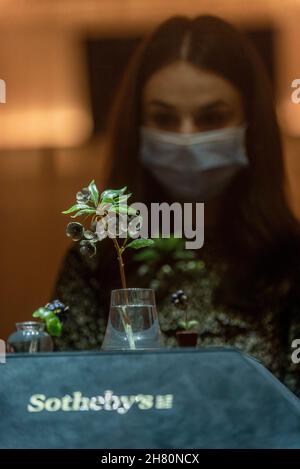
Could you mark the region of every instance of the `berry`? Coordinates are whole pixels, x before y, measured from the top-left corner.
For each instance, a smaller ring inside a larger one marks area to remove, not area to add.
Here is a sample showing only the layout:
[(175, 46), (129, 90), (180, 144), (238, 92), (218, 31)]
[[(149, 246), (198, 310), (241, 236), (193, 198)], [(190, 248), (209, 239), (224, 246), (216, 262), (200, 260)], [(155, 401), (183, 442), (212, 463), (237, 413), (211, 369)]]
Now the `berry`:
[(69, 308), (65, 306), (62, 302), (57, 299), (56, 299), (51, 302), (46, 304), (45, 307), (47, 310), (52, 311), (58, 310), (60, 311), (56, 311), (60, 313), (65, 311), (65, 310)]
[(171, 296), (172, 299), (177, 299), (177, 293), (173, 293)]
[(81, 191), (77, 192), (76, 196), (76, 200), (79, 204), (81, 203), (86, 204), (91, 198), (91, 194), (88, 188), (83, 188)]
[(98, 240), (97, 234), (94, 232), (90, 230), (85, 230), (84, 233), (84, 238), (90, 241), (94, 241)]
[(66, 232), (67, 236), (71, 238), (75, 241), (79, 241), (83, 236), (84, 232), (84, 228), (83, 225), (77, 222), (72, 222), (67, 225)]
[(55, 309), (60, 309), (58, 310), (63, 311), (65, 309), (65, 305), (57, 299), (52, 302), (52, 303), (55, 307)]
[(172, 303), (178, 307), (182, 308), (186, 308), (187, 304), (187, 299), (188, 301), (187, 295), (182, 291), (184, 290), (178, 290), (178, 291), (174, 293), (171, 295), (171, 299)]
[(80, 242), (80, 252), (82, 255), (86, 255), (89, 257), (93, 257), (96, 253), (96, 248), (95, 243), (93, 243), (87, 240), (84, 240)]

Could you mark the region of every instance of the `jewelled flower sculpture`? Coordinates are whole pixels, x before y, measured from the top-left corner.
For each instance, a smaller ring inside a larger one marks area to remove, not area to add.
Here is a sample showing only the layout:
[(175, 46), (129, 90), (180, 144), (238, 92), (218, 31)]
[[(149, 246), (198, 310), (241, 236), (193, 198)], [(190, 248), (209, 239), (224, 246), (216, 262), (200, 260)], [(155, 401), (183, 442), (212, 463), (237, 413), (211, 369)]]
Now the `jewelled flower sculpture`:
[(178, 290), (178, 291), (172, 294), (171, 296), (171, 300), (174, 305), (181, 310), (185, 312), (185, 320), (179, 320), (178, 324), (180, 328), (185, 330), (189, 330), (194, 329), (192, 328), (196, 326), (200, 323), (196, 320), (188, 320), (188, 314), (187, 316), (188, 306), (188, 299), (187, 295), (182, 291), (184, 290)]
[(66, 306), (61, 302), (57, 299), (49, 303), (48, 303), (43, 307), (38, 308), (33, 314), (33, 317), (38, 318), (45, 322), (48, 333), (53, 336), (60, 336), (62, 329), (62, 322), (64, 319), (65, 314), (68, 309), (68, 306)]
[[(92, 257), (97, 253), (97, 244), (107, 237), (111, 238), (115, 248), (119, 265), (122, 288), (126, 290), (126, 281), (123, 258), (124, 251), (128, 248), (139, 249), (154, 244), (153, 240), (149, 239), (141, 238), (139, 234), (142, 226), (142, 218), (136, 210), (128, 205), (128, 201), (132, 194), (127, 192), (127, 186), (117, 190), (109, 189), (104, 191), (100, 194), (93, 179), (89, 185), (77, 193), (76, 198), (76, 204), (61, 213), (69, 215), (73, 218), (84, 217), (84, 221), (90, 218), (88, 229), (81, 223), (75, 221), (68, 224), (66, 230), (67, 236), (80, 244), (80, 252), (84, 255)], [(133, 335), (130, 320), (126, 312), (126, 307), (124, 307), (121, 319), (131, 348), (135, 348)]]

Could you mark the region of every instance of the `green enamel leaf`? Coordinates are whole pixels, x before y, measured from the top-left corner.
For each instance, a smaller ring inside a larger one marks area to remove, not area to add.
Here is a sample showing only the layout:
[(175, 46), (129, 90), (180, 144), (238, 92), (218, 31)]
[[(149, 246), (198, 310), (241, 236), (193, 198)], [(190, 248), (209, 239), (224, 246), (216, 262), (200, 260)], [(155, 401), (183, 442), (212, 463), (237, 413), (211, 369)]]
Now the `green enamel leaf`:
[(113, 205), (110, 207), (110, 211), (117, 213), (132, 215), (136, 215), (137, 213), (137, 211), (129, 206), (123, 203), (119, 205)]
[(132, 195), (132, 193), (127, 193), (129, 194), (123, 194), (117, 197), (114, 201), (115, 202), (119, 204), (122, 204), (127, 202), (128, 200)]
[(92, 208), (88, 205), (84, 204), (77, 204), (75, 205), (74, 205), (67, 210), (62, 212), (64, 214), (69, 214), (74, 212), (78, 210), (84, 209), (88, 209)]
[(80, 216), (83, 215), (88, 215), (93, 214), (97, 211), (95, 210), (97, 209), (89, 207), (78, 211), (76, 214), (71, 216), (71, 218), (75, 218)]
[(180, 321), (178, 321), (178, 326), (182, 329), (187, 329), (187, 325), (186, 321), (182, 320)]
[(199, 322), (196, 320), (191, 320), (189, 321), (188, 321), (187, 325), (187, 329), (192, 329), (194, 327), (198, 326)]
[(88, 187), (91, 194), (92, 199), (94, 203), (95, 207), (97, 207), (99, 202), (99, 192), (95, 183), (94, 180), (92, 180)]
[(60, 336), (62, 329), (62, 325), (59, 319), (55, 316), (53, 317), (52, 317), (46, 321), (47, 329), (50, 335), (55, 336)]
[(125, 193), (127, 189), (127, 187), (126, 186), (121, 189), (116, 190), (110, 189), (106, 190), (102, 193), (100, 198), (101, 200), (101, 202), (106, 202), (104, 203), (111, 202), (117, 197)]
[(134, 249), (138, 249), (149, 246), (155, 243), (154, 242), (152, 239), (148, 239), (140, 238), (141, 239), (136, 239), (130, 242), (127, 246), (128, 247), (130, 247)]
[(39, 308), (35, 311), (34, 312), (32, 315), (33, 317), (38, 318), (43, 318), (44, 316), (48, 311), (46, 308), (42, 307)]

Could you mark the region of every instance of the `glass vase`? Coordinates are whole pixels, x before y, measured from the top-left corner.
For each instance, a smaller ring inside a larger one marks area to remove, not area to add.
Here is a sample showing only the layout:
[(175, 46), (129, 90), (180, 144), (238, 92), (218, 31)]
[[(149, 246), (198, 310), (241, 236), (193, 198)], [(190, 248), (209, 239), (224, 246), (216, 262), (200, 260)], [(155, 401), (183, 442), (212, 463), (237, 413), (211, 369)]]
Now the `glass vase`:
[(49, 352), (53, 351), (53, 342), (51, 337), (45, 330), (45, 323), (40, 322), (36, 321), (28, 321), (24, 322), (16, 323), (16, 327), (17, 329), (14, 333), (10, 335), (7, 341), (7, 352), (24, 353)]
[(140, 349), (149, 350), (158, 349), (163, 347), (163, 340), (158, 320), (155, 299), (155, 292), (151, 289), (130, 288), (132, 289), (124, 289), (112, 290), (111, 295), (111, 301), (108, 321), (104, 338), (101, 349), (104, 350), (133, 350)]

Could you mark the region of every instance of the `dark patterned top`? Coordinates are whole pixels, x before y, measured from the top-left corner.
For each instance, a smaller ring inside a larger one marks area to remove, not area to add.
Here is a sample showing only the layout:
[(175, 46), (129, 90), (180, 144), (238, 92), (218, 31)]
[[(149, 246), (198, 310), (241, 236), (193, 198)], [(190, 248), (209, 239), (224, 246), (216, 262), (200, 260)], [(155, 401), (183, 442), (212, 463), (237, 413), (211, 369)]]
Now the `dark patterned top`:
[[(254, 310), (246, 313), (237, 309), (216, 303), (214, 299), (214, 292), (218, 287), (223, 266), (212, 256), (212, 249), (206, 247), (197, 252), (183, 249), (183, 240), (160, 240), (160, 245), (146, 254), (146, 250), (125, 253), (128, 287), (149, 287), (155, 289), (160, 327), (167, 347), (177, 346), (175, 333), (178, 328), (178, 320), (183, 319), (183, 312), (177, 309), (170, 300), (171, 293), (179, 289), (184, 290), (189, 299), (188, 315), (190, 319), (198, 319), (198, 346), (233, 346), (253, 356), (259, 360), (287, 386), (300, 397), (300, 365), (293, 364), (291, 358), (292, 351), (291, 344), (293, 340), (300, 337), (300, 304), (292, 297), (284, 302), (271, 307), (267, 307), (258, 315)], [(53, 293), (53, 298), (58, 298), (70, 307), (68, 318), (64, 325), (61, 337), (55, 339), (56, 350), (78, 350), (99, 349), (103, 340), (109, 309), (110, 290), (114, 288), (120, 288), (118, 266), (111, 240), (107, 239), (100, 243), (97, 255), (90, 259), (82, 256), (76, 243), (66, 254)]]

